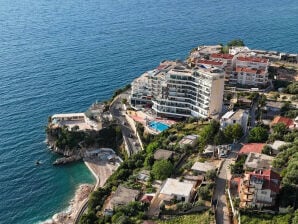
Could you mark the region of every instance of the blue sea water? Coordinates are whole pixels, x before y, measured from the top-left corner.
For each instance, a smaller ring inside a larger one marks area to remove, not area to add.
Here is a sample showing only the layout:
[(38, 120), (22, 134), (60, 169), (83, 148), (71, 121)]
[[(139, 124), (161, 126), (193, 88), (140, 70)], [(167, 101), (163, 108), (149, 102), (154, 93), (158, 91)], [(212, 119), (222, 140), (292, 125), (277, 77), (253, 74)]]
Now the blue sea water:
[[(57, 157), (46, 149), (44, 129), (48, 116), (54, 113), (84, 111), (96, 100), (104, 100), (109, 98), (115, 89), (129, 83), (143, 72), (156, 66), (162, 59), (171, 59), (184, 58), (189, 50), (198, 45), (223, 43), (235, 38), (242, 38), (249, 47), (290, 52), (298, 52), (298, 4), (296, 0), (271, 1), (251, 0), (203, 0), (199, 1), (191, 0), (180, 1), (176, 0), (80, 0), (21, 0), (0, 0), (0, 159), (0, 223), (36, 223), (47, 219), (55, 213), (65, 209), (77, 186), (81, 183), (91, 183), (95, 180), (83, 164), (75, 164), (62, 167), (54, 167), (50, 164)], [(41, 160), (43, 164), (37, 168), (34, 164), (36, 160)]]

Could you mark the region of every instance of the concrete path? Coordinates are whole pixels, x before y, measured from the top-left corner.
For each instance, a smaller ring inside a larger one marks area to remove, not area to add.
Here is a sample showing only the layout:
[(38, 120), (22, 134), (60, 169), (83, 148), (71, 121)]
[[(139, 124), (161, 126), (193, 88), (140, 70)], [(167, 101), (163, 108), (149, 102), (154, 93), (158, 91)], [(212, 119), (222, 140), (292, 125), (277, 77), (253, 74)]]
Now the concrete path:
[(219, 173), (218, 177), (216, 181), (216, 186), (213, 198), (218, 200), (217, 201), (217, 206), (215, 211), (216, 217), (216, 223), (219, 224), (230, 224), (229, 217), (229, 215), (227, 205), (227, 199), (225, 195), (225, 190), (228, 176), (230, 176), (229, 171), (229, 166), (233, 161), (231, 158), (227, 158), (223, 163), (222, 167)]

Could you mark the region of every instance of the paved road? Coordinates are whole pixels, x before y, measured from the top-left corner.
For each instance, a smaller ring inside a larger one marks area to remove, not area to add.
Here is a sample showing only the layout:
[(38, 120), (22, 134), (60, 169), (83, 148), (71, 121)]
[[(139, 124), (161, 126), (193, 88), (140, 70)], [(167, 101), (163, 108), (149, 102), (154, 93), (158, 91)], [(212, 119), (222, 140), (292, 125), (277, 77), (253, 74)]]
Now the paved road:
[(215, 211), (216, 217), (216, 224), (230, 224), (227, 205), (227, 200), (228, 200), (225, 195), (225, 190), (228, 177), (229, 179), (230, 173), (229, 166), (235, 159), (237, 155), (237, 150), (230, 152), (229, 156), (223, 163), (216, 181), (216, 186), (213, 198), (217, 200), (217, 206)]
[[(111, 105), (110, 108), (110, 112), (115, 120), (121, 125), (122, 134), (124, 138), (126, 138), (127, 142), (126, 140), (129, 149), (129, 153), (132, 154), (137, 153), (140, 149), (138, 139), (134, 134), (133, 130), (129, 127), (128, 123), (125, 118), (126, 117), (122, 115), (122, 99), (125, 98), (127, 99), (127, 93), (123, 93), (118, 96)], [(138, 144), (133, 144), (136, 142)]]

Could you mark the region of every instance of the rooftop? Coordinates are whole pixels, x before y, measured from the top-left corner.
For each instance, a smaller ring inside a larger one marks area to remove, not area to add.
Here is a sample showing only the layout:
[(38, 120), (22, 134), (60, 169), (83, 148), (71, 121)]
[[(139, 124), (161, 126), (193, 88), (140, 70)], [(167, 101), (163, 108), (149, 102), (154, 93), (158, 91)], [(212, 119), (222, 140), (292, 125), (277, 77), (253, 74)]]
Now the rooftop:
[(191, 145), (195, 144), (198, 138), (198, 135), (186, 135), (188, 136), (184, 136), (180, 141), (179, 144), (182, 145)]
[(266, 103), (266, 107), (272, 107), (281, 109), (282, 108), (284, 103), (275, 101), (268, 101), (267, 99)]
[(216, 53), (218, 54), (215, 53), (210, 55), (212, 56), (210, 57), (214, 58), (227, 59), (233, 59), (234, 57), (234, 55), (228, 54), (220, 54)]
[(263, 189), (269, 189), (274, 192), (278, 193), (280, 188), (280, 179), (281, 179), (279, 174), (275, 172), (270, 169), (266, 169), (264, 170), (260, 169), (253, 172), (249, 172), (247, 173), (249, 176), (250, 181), (258, 180), (262, 180), (263, 182), (262, 190)]
[(235, 120), (240, 120), (243, 116), (243, 114), (247, 113), (247, 111), (242, 109), (239, 109), (230, 117)]
[(284, 141), (277, 140), (273, 142), (274, 143), (269, 146), (271, 146), (273, 150), (278, 150), (279, 148), (280, 147), (284, 145), (290, 144)]
[(204, 54), (208, 54), (219, 53), (222, 47), (221, 45), (205, 45), (203, 46), (199, 46), (198, 49), (199, 53)]
[(261, 153), (263, 148), (266, 145), (263, 143), (247, 143), (249, 144), (244, 144), (240, 151), (239, 150), (239, 154), (249, 154), (251, 152), (257, 153)]
[(236, 72), (243, 72), (253, 74), (258, 74), (262, 75), (266, 74), (266, 71), (265, 70), (252, 68), (246, 67), (236, 67)]
[(172, 151), (161, 149), (159, 149), (155, 151), (154, 155), (154, 159), (156, 160), (160, 160), (162, 159), (166, 160), (172, 157), (174, 153)]
[(212, 60), (201, 59), (197, 61), (197, 63), (202, 64), (210, 65), (215, 66), (222, 66), (223, 64), (223, 62), (222, 61)]
[(85, 118), (85, 114), (83, 113), (68, 113), (64, 114), (56, 114), (52, 115), (52, 119), (68, 118), (76, 118), (80, 117), (84, 118), (83, 117)]
[(231, 117), (235, 112), (233, 111), (229, 111), (225, 113), (222, 117), (222, 119), (230, 119)]
[(193, 166), (191, 168), (192, 170), (202, 172), (206, 172), (211, 170), (215, 170), (217, 168), (212, 164), (207, 162), (201, 163), (203, 162), (195, 162)]
[(237, 60), (242, 61), (251, 62), (264, 63), (268, 63), (268, 59), (261, 58), (257, 57), (237, 57)]
[(180, 182), (178, 179), (168, 178), (165, 183), (160, 192), (160, 194), (171, 195), (180, 195), (186, 197), (188, 197), (193, 188), (193, 184), (191, 183)]
[(290, 127), (294, 123), (292, 119), (280, 116), (276, 116), (271, 123), (271, 125), (276, 125), (274, 124), (282, 123), (286, 125), (288, 127)]
[(263, 154), (257, 153), (250, 152), (252, 153), (249, 153), (244, 165), (245, 168), (262, 169), (267, 169), (271, 168), (271, 162), (273, 161), (274, 157)]
[(140, 192), (137, 190), (130, 189), (120, 185), (112, 196), (111, 200), (110, 201), (111, 205), (116, 206), (121, 205), (125, 205), (131, 202), (135, 201)]

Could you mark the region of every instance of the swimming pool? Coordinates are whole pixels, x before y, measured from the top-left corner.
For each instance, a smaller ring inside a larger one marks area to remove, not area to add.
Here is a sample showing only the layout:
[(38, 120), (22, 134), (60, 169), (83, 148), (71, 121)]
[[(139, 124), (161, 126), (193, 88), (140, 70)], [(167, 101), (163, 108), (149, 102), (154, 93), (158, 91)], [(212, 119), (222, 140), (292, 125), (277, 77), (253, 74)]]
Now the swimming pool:
[(149, 123), (149, 127), (159, 132), (161, 132), (168, 129), (169, 127), (169, 126), (163, 123), (156, 121), (150, 121)]

